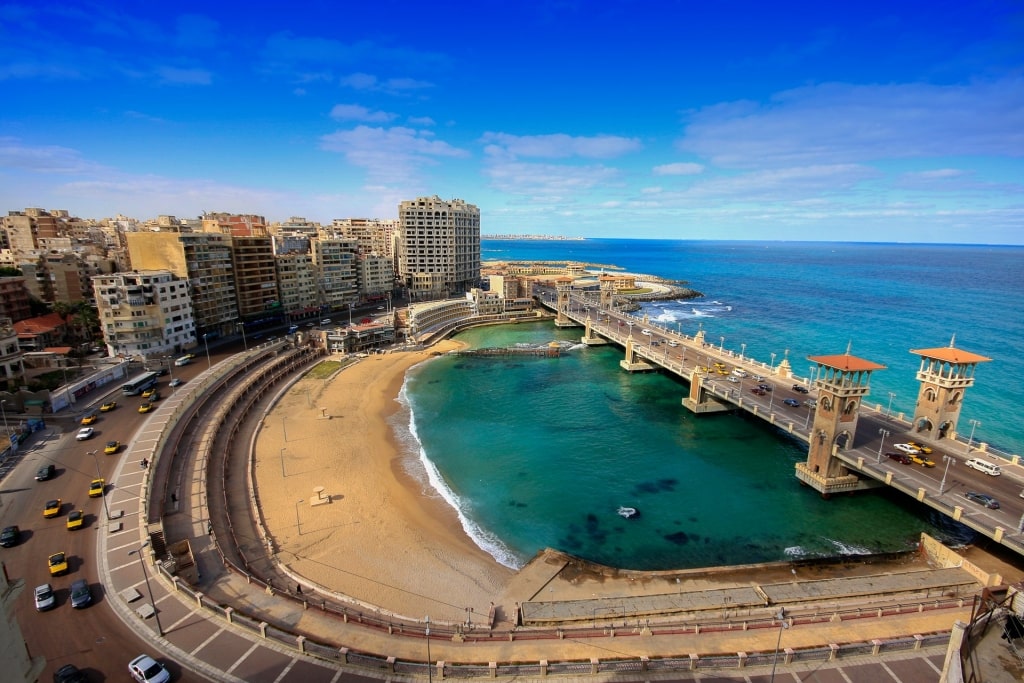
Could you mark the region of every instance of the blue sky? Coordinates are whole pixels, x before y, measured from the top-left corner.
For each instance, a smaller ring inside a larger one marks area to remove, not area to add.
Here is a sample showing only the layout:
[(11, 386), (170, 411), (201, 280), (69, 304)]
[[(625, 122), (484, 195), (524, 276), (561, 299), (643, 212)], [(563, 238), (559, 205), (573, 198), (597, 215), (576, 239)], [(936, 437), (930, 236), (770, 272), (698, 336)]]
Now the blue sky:
[(275, 221), (298, 215), (324, 222), (337, 217), (396, 218), (398, 202), (425, 194), (464, 199), (481, 207), (483, 233), (698, 239), (831, 240), (1024, 244), (1024, 3), (1017, 1), (842, 3), (526, 0), (241, 3), (96, 3), (92, 2), (0, 4), (0, 185), (1, 209), (64, 208), (79, 216), (193, 217), (205, 211), (256, 213)]

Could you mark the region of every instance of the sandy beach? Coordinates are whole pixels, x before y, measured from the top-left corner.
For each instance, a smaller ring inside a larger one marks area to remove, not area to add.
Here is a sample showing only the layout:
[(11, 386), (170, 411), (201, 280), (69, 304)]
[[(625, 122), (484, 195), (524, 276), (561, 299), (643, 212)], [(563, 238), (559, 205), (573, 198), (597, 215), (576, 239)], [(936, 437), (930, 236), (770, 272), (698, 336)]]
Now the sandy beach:
[(279, 549), (279, 561), (297, 577), (305, 577), (304, 592), (314, 588), (325, 593), (347, 596), (399, 616), (459, 622), (465, 619), (467, 607), (481, 619), (515, 573), (478, 548), (463, 531), (456, 514), (428, 485), (418, 461), (411, 466), (388, 421), (401, 407), (396, 400), (409, 368), (460, 345), (447, 340), (425, 351), (371, 355), (325, 380), (303, 378), (284, 395), (267, 418), (256, 440), (256, 483), (267, 528)]

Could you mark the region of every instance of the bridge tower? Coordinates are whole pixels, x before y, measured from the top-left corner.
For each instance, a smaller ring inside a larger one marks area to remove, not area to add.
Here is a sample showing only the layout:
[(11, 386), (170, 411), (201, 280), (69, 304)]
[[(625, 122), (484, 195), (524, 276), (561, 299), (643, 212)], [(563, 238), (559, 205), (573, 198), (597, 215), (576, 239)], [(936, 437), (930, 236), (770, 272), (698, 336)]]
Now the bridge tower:
[(576, 327), (579, 325), (568, 317), (573, 279), (567, 276), (556, 278), (557, 302), (557, 313), (555, 321), (556, 327)]
[(974, 384), (975, 369), (979, 363), (988, 362), (990, 358), (955, 348), (955, 335), (947, 347), (913, 350), (909, 351), (921, 357), (921, 363), (915, 378), (921, 383), (912, 421), (912, 429), (923, 436), (932, 439), (955, 438), (965, 391)]
[(608, 310), (612, 309), (614, 304), (615, 278), (609, 275), (603, 274), (599, 276), (600, 296), (599, 308), (602, 310)]
[(832, 456), (840, 450), (845, 450), (853, 445), (861, 402), (870, 392), (869, 382), (871, 371), (885, 369), (885, 366), (850, 355), (849, 347), (843, 355), (809, 356), (808, 360), (817, 364), (817, 377), (814, 383), (819, 392), (812, 425), (808, 433), (809, 447), (807, 462), (796, 464), (796, 476), (801, 482), (814, 488), (826, 497), (833, 493), (861, 488), (858, 477), (848, 471), (840, 460)]

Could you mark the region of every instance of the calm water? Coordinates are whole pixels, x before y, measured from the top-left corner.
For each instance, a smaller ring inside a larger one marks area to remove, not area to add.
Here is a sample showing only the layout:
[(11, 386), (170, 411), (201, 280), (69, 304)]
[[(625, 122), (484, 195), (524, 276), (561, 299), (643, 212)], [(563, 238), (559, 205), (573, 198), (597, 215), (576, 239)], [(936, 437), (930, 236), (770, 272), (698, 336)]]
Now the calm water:
[[(805, 448), (757, 422), (736, 415), (693, 416), (679, 404), (687, 385), (656, 374), (628, 374), (617, 367), (622, 351), (616, 347), (583, 348), (576, 344), (582, 332), (540, 323), (469, 331), (458, 338), (476, 347), (561, 341), (572, 348), (558, 360), (439, 358), (411, 372), (403, 396), (412, 415), (399, 418), (407, 433), (410, 461), (425, 462), (433, 488), (458, 510), (467, 531), (500, 562), (517, 567), (548, 546), (614, 566), (655, 569), (776, 560), (797, 557), (910, 548), (921, 530), (937, 533), (927, 512), (898, 496), (876, 493), (826, 500), (795, 482), (792, 466), (805, 458)], [(700, 300), (651, 304), (644, 311), (654, 320), (692, 335), (702, 324), (708, 339), (767, 362), (788, 356), (797, 375), (808, 374), (807, 355), (842, 353), (851, 342), (854, 354), (888, 366), (872, 376), (872, 400), (886, 405), (893, 391), (893, 412), (911, 411), (918, 390), (914, 375), (920, 361), (909, 349), (947, 346), (955, 333), (957, 347), (993, 358), (978, 369), (976, 386), (967, 393), (961, 421), (980, 420), (974, 437), (1017, 454), (1024, 443), (1021, 425), (1004, 393), (1008, 378), (1024, 378), (1024, 278), (1019, 267), (1024, 249), (1004, 247), (589, 240), (581, 243), (484, 241), (484, 260), (574, 260), (617, 265), (631, 271), (685, 280), (706, 296)], [(614, 513), (620, 504), (639, 508), (640, 518), (626, 521)]]

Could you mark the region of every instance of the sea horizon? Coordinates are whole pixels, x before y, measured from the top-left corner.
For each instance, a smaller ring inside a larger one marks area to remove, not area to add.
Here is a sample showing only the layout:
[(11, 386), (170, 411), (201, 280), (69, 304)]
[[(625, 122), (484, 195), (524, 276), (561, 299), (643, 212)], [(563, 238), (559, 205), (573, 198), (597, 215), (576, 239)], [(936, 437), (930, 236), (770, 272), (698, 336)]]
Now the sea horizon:
[[(559, 341), (571, 349), (556, 362), (474, 362), (439, 357), (410, 371), (403, 388), (408, 452), (430, 476), (424, 486), (457, 511), (464, 529), (479, 546), (506, 566), (520, 566), (543, 547), (552, 547), (602, 564), (635, 569), (665, 569), (896, 551), (913, 547), (920, 532), (948, 534), (945, 523), (914, 503), (886, 493), (826, 501), (796, 483), (792, 466), (806, 457), (806, 446), (739, 415), (693, 416), (679, 404), (686, 385), (661, 375), (632, 375), (617, 368), (618, 347), (579, 348), (580, 329), (559, 330), (549, 323), (470, 330), (457, 337), (474, 347)], [(997, 420), (1009, 407), (998, 377), (1023, 372), (1019, 333), (1024, 316), (1024, 285), (1012, 270), (1014, 247), (873, 244), (785, 242), (605, 239), (585, 242), (500, 241), (484, 246), (484, 260), (565, 260), (614, 264), (632, 272), (685, 281), (705, 296), (694, 300), (645, 303), (638, 315), (690, 335), (703, 328), (708, 339), (762, 361), (789, 359), (797, 376), (807, 375), (805, 356), (841, 352), (851, 343), (853, 353), (888, 366), (873, 376), (867, 406), (892, 402), (893, 412), (912, 414), (918, 360), (909, 350), (947, 345), (955, 334), (956, 346), (994, 359), (978, 368), (976, 385), (965, 394), (960, 433), (971, 418), (977, 421), (976, 439), (1019, 453), (1021, 429)], [(639, 520), (623, 520), (614, 514), (616, 505), (634, 503), (642, 511)], [(940, 315), (907, 315), (931, 300)], [(630, 448), (608, 447), (619, 438)], [(765, 516), (764, 509), (789, 512)]]

